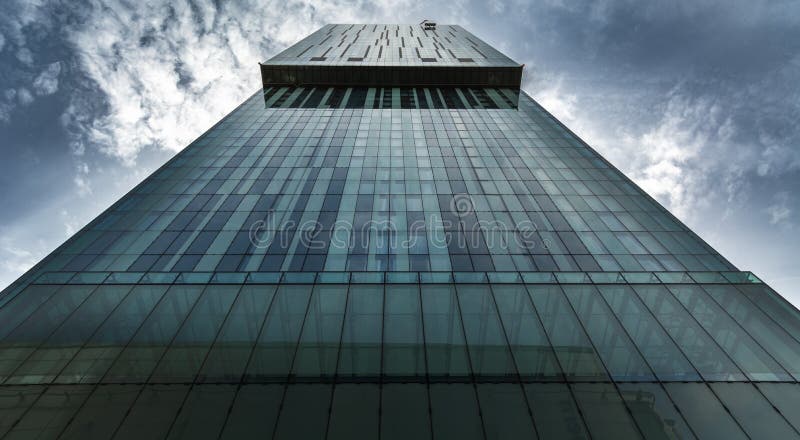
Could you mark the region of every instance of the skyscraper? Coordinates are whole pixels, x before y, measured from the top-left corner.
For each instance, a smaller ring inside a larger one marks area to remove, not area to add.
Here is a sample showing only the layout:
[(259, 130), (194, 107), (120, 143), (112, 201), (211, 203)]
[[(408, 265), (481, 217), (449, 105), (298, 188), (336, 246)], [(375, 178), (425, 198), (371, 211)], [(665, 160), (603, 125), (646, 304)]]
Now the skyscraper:
[(0, 438), (139, 439), (143, 438), (410, 439), (606, 438), (800, 438), (800, 312), (752, 274), (738, 270), (519, 89), (524, 68), (462, 28), (425, 22), (419, 25), (327, 25), (260, 66), (264, 87), (0, 294)]

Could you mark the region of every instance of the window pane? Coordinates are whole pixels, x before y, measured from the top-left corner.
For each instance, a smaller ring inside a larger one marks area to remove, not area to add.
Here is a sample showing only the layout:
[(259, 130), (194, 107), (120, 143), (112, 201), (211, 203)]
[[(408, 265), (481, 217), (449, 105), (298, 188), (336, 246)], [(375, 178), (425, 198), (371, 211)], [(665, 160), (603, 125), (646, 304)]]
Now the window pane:
[(482, 376), (497, 376), (502, 377), (516, 375), (516, 370), (511, 355), (494, 303), (491, 292), (488, 285), (458, 285), (457, 290), (460, 309), (473, 370), (475, 375)]
[(239, 291), (239, 286), (233, 285), (212, 285), (207, 287), (173, 340), (170, 346), (162, 357), (151, 377), (150, 382), (172, 383), (189, 382), (193, 381), (209, 350)]
[(747, 438), (722, 405), (706, 385), (701, 383), (665, 383), (664, 386), (673, 401), (685, 418), (687, 422), (699, 439), (722, 440), (747, 439)]
[(689, 381), (700, 380), (700, 376), (664, 330), (647, 309), (629, 286), (598, 285), (597, 287), (604, 298), (660, 380), (682, 380)]
[(335, 386), (327, 439), (349, 440), (359, 438), (378, 438), (378, 414), (380, 395), (379, 384), (339, 384)]
[(740, 291), (757, 306), (773, 319), (783, 328), (787, 329), (792, 335), (796, 335), (800, 334), (800, 311), (774, 291), (767, 286), (762, 284), (744, 284), (735, 286)]
[(24, 414), (28, 409), (38, 398), (44, 389), (43, 386), (11, 386), (0, 388), (0, 436), (4, 436)]
[(120, 354), (104, 378), (103, 382), (143, 382), (147, 380), (159, 359), (189, 313), (203, 290), (202, 286), (176, 286), (171, 287), (138, 331), (131, 342)]
[(331, 396), (331, 385), (321, 384), (294, 384), (288, 386), (286, 392), (279, 416), (274, 439), (279, 440), (294, 440), (300, 438), (307, 438), (311, 439), (324, 438), (328, 421)]
[(751, 383), (712, 383), (710, 386), (740, 425), (751, 438), (774, 438), (787, 439), (800, 437), (784, 419)]
[(618, 387), (627, 406), (630, 410), (637, 424), (647, 439), (691, 439), (695, 438), (693, 434), (665, 392), (658, 383), (619, 383)]
[(274, 295), (275, 286), (243, 286), (238, 297), (202, 367), (197, 380), (212, 382), (217, 381), (238, 382), (242, 376), (256, 340), (266, 317), (267, 311)]
[(59, 286), (53, 285), (31, 285), (16, 295), (12, 301), (1, 306), (0, 311), (0, 322), (5, 323), (0, 329), (0, 339), (4, 338), (16, 328), (21, 323), (33, 313), (59, 289)]
[(633, 288), (643, 302), (696, 368), (705, 380), (745, 380), (746, 378), (736, 366), (703, 329), (666, 288), (660, 285), (634, 285)]
[(108, 385), (110, 386), (97, 387), (69, 425), (62, 438), (67, 439), (94, 439), (101, 440), (110, 438), (118, 427), (140, 393), (141, 385)]
[(226, 419), (228, 410), (236, 392), (236, 385), (199, 385), (193, 387), (172, 426), (169, 433), (168, 439), (214, 439), (218, 438)]
[(533, 439), (537, 438), (521, 386), (517, 384), (477, 384), (477, 390), (487, 439)]
[(792, 383), (772, 383), (764, 382), (756, 385), (767, 398), (782, 414), (796, 430), (800, 430), (800, 411), (796, 410), (800, 407), (800, 385)]
[(55, 382), (64, 383), (92, 383), (100, 380), (125, 346), (131, 339), (167, 290), (167, 286), (159, 286), (136, 286), (126, 297), (91, 338), (87, 344), (78, 352), (61, 372)]
[(425, 376), (425, 359), (419, 290), (416, 286), (392, 285), (386, 285), (385, 290), (383, 353), (383, 373), (389, 376), (412, 377)]
[(431, 384), (430, 389), (431, 411), (432, 417), (433, 435), (435, 439), (456, 440), (483, 439), (482, 427), (475, 392), (471, 384)]
[(617, 320), (601, 296), (593, 286), (589, 285), (563, 285), (565, 294), (583, 325), (593, 344), (614, 380), (623, 381), (651, 380), (655, 379), (649, 367), (644, 361)]
[(732, 317), (772, 356), (796, 379), (800, 378), (800, 343), (789, 335), (786, 330), (780, 327), (770, 317), (766, 315), (731, 285), (706, 285), (702, 288)]
[(17, 369), (6, 382), (7, 384), (20, 383), (47, 383), (53, 380), (60, 371), (79, 350), (82, 345), (95, 331), (99, 325), (103, 322), (130, 290), (130, 286), (100, 286), (88, 297), (40, 347), (30, 354), (26, 361), (21, 365)]
[(621, 398), (614, 386), (609, 383), (577, 383), (572, 385), (573, 391), (578, 405), (581, 409), (590, 433), (594, 439), (636, 439), (641, 437), (635, 424), (629, 415)]
[(494, 285), (492, 288), (502, 322), (515, 360), (521, 376), (528, 378), (555, 379), (562, 377), (555, 355), (542, 326), (534, 310), (529, 296), (524, 286), (520, 285)]
[(163, 438), (172, 424), (189, 389), (189, 385), (147, 385), (144, 389), (126, 417), (114, 438), (135, 440), (145, 438)]
[(4, 381), (19, 365), (27, 359), (29, 355), (71, 315), (90, 295), (96, 286), (64, 286), (54, 295), (7, 336), (0, 346), (0, 381)]
[(529, 285), (528, 289), (538, 314), (549, 337), (564, 373), (568, 380), (607, 380), (607, 376), (604, 366), (598, 357), (569, 304), (558, 285)]
[(581, 415), (567, 385), (563, 383), (533, 383), (524, 385), (526, 394), (532, 409), (536, 428), (541, 438), (546, 439), (584, 439), (589, 438)]
[(284, 392), (284, 385), (270, 385), (246, 384), (241, 386), (236, 396), (225, 426), (222, 432), (221, 439), (230, 440), (253, 438), (271, 438)]
[(283, 285), (278, 288), (274, 298), (247, 371), (246, 376), (252, 380), (270, 378), (279, 379), (288, 377), (297, 346), (300, 333), (306, 314), (311, 292), (311, 286), (299, 285)]
[(337, 374), (343, 376), (378, 377), (381, 370), (381, 349), (383, 314), (383, 286), (351, 286), (349, 293), (341, 344)]
[(422, 285), (421, 287), (426, 349), (427, 349), (428, 374), (433, 377), (439, 376), (452, 377), (465, 377), (470, 374), (469, 363), (460, 315), (454, 286)]
[(431, 439), (430, 424), (430, 415), (428, 401), (428, 392), (424, 384), (403, 383), (405, 384), (384, 384), (381, 391), (381, 439), (388, 440), (419, 439)]
[(792, 380), (791, 376), (784, 370), (740, 327), (733, 321), (727, 313), (723, 310), (697, 285), (670, 285), (669, 289), (715, 340), (752, 380), (777, 381)]
[(315, 287), (309, 307), (308, 315), (305, 321), (293, 367), (293, 374), (300, 377), (316, 377), (323, 376), (332, 377), (336, 371), (336, 362), (339, 351), (340, 338), (345, 311), (347, 295), (347, 286), (332, 286), (320, 285)]

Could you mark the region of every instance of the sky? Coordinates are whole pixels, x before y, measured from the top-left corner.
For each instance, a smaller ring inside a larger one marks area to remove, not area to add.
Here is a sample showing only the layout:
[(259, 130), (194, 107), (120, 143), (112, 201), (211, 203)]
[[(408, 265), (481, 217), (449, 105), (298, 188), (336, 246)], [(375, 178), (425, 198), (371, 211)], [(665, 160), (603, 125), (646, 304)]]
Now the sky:
[(258, 64), (327, 23), (417, 23), (424, 19), (461, 25), (525, 66), (523, 89), (685, 223), (741, 270), (752, 271), (795, 304), (800, 305), (800, 110), (800, 3), (777, 0), (568, 1), (474, 0), (419, 2), (400, 0), (314, 2), (302, 0), (265, 1), (245, 0), (2, 0), (0, 10), (0, 288), (8, 285), (260, 87)]

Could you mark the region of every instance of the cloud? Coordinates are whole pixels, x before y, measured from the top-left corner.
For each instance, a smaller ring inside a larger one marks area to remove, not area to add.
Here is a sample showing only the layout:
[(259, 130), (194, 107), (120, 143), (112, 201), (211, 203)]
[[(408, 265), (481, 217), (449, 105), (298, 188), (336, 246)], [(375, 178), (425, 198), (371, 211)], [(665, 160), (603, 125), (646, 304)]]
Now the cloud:
[(87, 109), (78, 102), (70, 106), (62, 119), (84, 144), (95, 146), (104, 153), (133, 166), (142, 150), (150, 148), (178, 151), (258, 89), (260, 83), (257, 63), (310, 33), (326, 22), (370, 21), (374, 16), (387, 15), (390, 9), (403, 7), (404, 2), (383, 3), (338, 1), (319, 5), (310, 1), (273, 2), (268, 8), (258, 1), (224, 2), (220, 4), (209, 0), (152, 2), (146, 9), (135, 3), (96, 0), (90, 2), (84, 17), (66, 30), (67, 39), (78, 49), (80, 67), (88, 78), (95, 83), (107, 102), (107, 111), (99, 117), (81, 119)]
[(536, 94), (536, 98), (539, 103), (550, 112), (558, 117), (561, 122), (574, 121), (576, 116), (575, 114), (577, 101), (577, 95), (564, 92), (562, 88), (563, 77), (559, 77), (552, 85), (540, 91)]
[(0, 52), (2, 52), (4, 48), (6, 40), (2, 33), (0, 33)]
[(22, 47), (17, 51), (16, 56), (17, 59), (24, 64), (29, 65), (33, 65), (33, 55), (31, 51), (26, 47)]
[(78, 162), (77, 167), (77, 172), (73, 180), (77, 188), (77, 192), (80, 197), (85, 197), (92, 194), (92, 190), (90, 182), (88, 178), (90, 169), (88, 164), (84, 162)]
[(55, 62), (48, 65), (39, 75), (34, 81), (32, 86), (36, 94), (40, 96), (44, 96), (54, 94), (58, 89), (58, 82), (61, 71), (61, 62)]
[(27, 105), (31, 104), (35, 100), (32, 94), (26, 87), (22, 87), (16, 90), (16, 96), (20, 104)]
[(766, 211), (769, 216), (769, 223), (773, 225), (782, 225), (787, 226), (791, 225), (790, 219), (792, 212), (789, 206), (789, 196), (788, 192), (783, 191), (776, 193), (773, 197), (773, 203), (767, 207)]

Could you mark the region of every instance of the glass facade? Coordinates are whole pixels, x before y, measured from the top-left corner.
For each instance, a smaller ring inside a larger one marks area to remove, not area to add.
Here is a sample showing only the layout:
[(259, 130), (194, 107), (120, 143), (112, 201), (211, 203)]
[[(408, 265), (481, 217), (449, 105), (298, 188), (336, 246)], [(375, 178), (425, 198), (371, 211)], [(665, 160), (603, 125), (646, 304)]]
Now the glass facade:
[[(800, 438), (800, 312), (753, 275), (733, 266), (519, 89), (453, 83), (430, 86), (267, 85), (0, 294), (0, 438), (270, 438), (495, 439), (518, 438)], [(286, 52), (296, 58), (309, 43), (305, 39)]]

